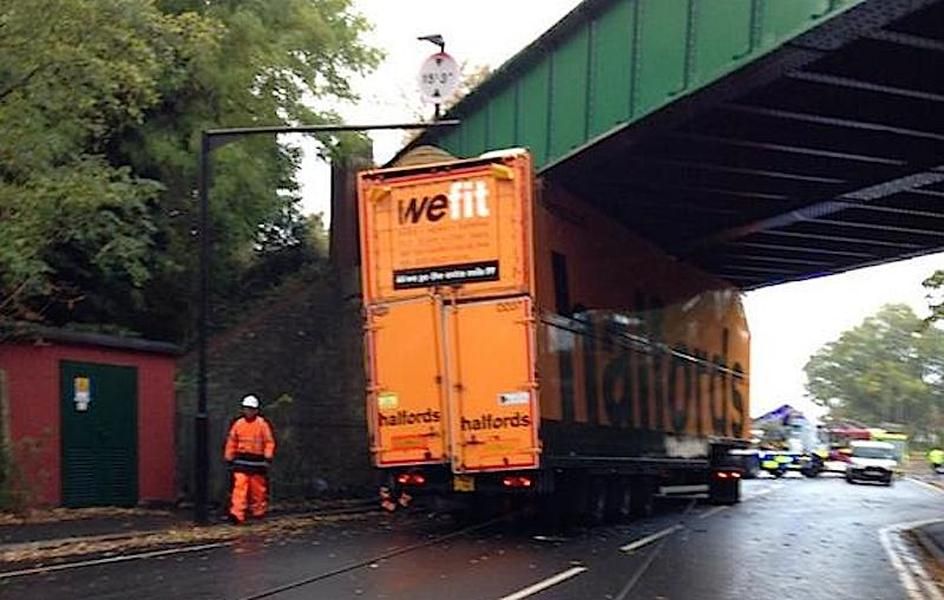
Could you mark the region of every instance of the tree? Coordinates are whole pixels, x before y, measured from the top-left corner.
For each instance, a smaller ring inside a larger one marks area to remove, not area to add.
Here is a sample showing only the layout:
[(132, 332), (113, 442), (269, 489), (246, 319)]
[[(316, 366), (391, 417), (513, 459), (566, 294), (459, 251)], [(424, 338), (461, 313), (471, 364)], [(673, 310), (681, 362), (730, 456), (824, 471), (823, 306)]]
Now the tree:
[[(211, 127), (312, 123), (338, 120), (332, 112), (309, 107), (325, 100), (351, 100), (350, 77), (376, 65), (380, 55), (360, 40), (369, 25), (350, 9), (350, 0), (35, 0), (0, 0), (0, 173), (0, 315), (61, 324), (74, 321), (109, 324), (159, 338), (182, 339), (190, 322), (196, 257), (194, 237), (196, 160), (200, 130)], [(287, 249), (311, 239), (309, 225), (298, 210), (299, 197), (294, 175), (300, 163), (297, 151), (268, 137), (247, 138), (215, 152), (211, 212), (215, 253), (213, 289), (218, 300), (230, 298), (247, 273), (275, 254), (281, 262)], [(335, 139), (325, 139), (331, 152), (338, 147)]]
[(443, 106), (444, 110), (449, 110), (477, 88), (491, 76), (492, 70), (490, 66), (485, 64), (471, 65), (467, 61), (463, 61), (460, 67), (461, 80), (455, 91), (445, 102)]
[(816, 403), (829, 407), (834, 417), (855, 419), (874, 424), (892, 422), (904, 424), (912, 433), (927, 434), (940, 426), (944, 369), (944, 335), (935, 327), (923, 327), (923, 322), (906, 305), (887, 305), (859, 325), (843, 333), (838, 340), (827, 344), (814, 354), (804, 368), (808, 380), (806, 389)]
[(931, 323), (944, 319), (944, 270), (938, 270), (922, 282), (927, 292), (927, 298), (931, 314), (926, 322)]
[(139, 288), (149, 276), (153, 259), (150, 250), (156, 231), (147, 206), (160, 194), (160, 182), (141, 178), (125, 165), (112, 164), (103, 156), (109, 139), (123, 128), (138, 122), (158, 98), (157, 79), (166, 61), (172, 61), (188, 46), (198, 45), (205, 33), (192, 18), (165, 16), (150, 3), (131, 0), (96, 0), (94, 8), (82, 0), (0, 0), (0, 53), (4, 58), (0, 71), (0, 307), (0, 316), (34, 318), (54, 304), (72, 305), (83, 301), (87, 282), (94, 279), (106, 287)]

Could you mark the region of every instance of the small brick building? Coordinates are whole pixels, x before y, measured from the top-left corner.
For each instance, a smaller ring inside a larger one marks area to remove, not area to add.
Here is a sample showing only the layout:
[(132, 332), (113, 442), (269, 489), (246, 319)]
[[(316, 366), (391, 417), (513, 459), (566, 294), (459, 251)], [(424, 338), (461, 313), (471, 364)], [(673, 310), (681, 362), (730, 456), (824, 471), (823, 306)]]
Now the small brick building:
[(28, 505), (95, 506), (129, 506), (175, 500), (175, 396), (174, 383), (177, 348), (169, 344), (135, 339), (31, 326), (0, 330), (0, 404), (3, 434), (12, 468), (9, 477), (14, 492)]

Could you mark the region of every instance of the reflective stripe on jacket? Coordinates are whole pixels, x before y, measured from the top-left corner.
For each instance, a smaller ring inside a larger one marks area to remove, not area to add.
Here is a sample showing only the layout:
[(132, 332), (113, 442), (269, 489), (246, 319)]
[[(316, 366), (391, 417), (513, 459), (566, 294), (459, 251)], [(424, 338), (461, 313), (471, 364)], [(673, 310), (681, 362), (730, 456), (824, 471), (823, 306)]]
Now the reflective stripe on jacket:
[(227, 439), (224, 454), (225, 460), (232, 462), (237, 469), (254, 471), (266, 469), (268, 465), (267, 461), (271, 461), (274, 455), (276, 445), (271, 426), (263, 417), (258, 416), (251, 422), (244, 417), (238, 418), (231, 427)]

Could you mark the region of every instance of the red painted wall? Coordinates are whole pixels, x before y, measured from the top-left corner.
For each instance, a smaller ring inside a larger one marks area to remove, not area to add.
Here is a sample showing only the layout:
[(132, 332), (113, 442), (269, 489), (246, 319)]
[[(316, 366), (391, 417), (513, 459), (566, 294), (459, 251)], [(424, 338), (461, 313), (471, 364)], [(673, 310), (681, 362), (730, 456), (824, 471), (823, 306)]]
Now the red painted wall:
[(175, 476), (174, 425), (175, 406), (174, 383), (175, 360), (173, 356), (104, 348), (56, 343), (42, 344), (8, 344), (0, 344), (0, 368), (6, 372), (10, 402), (10, 434), (15, 442), (28, 437), (42, 442), (35, 452), (26, 451), (20, 443), (18, 461), (30, 475), (38, 493), (38, 504), (61, 505), (60, 425), (60, 387), (59, 376), (60, 360), (136, 367), (138, 371), (138, 456), (139, 501), (173, 501), (175, 496)]

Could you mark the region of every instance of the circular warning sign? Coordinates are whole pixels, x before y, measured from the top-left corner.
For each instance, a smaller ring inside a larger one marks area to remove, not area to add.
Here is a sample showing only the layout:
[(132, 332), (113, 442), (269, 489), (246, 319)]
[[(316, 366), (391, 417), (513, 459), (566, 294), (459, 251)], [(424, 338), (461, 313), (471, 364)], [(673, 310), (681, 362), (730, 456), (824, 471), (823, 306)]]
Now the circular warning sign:
[(432, 55), (424, 61), (419, 73), (419, 84), (422, 98), (425, 102), (433, 104), (441, 104), (453, 94), (458, 86), (460, 77), (459, 65), (449, 54), (441, 52)]

